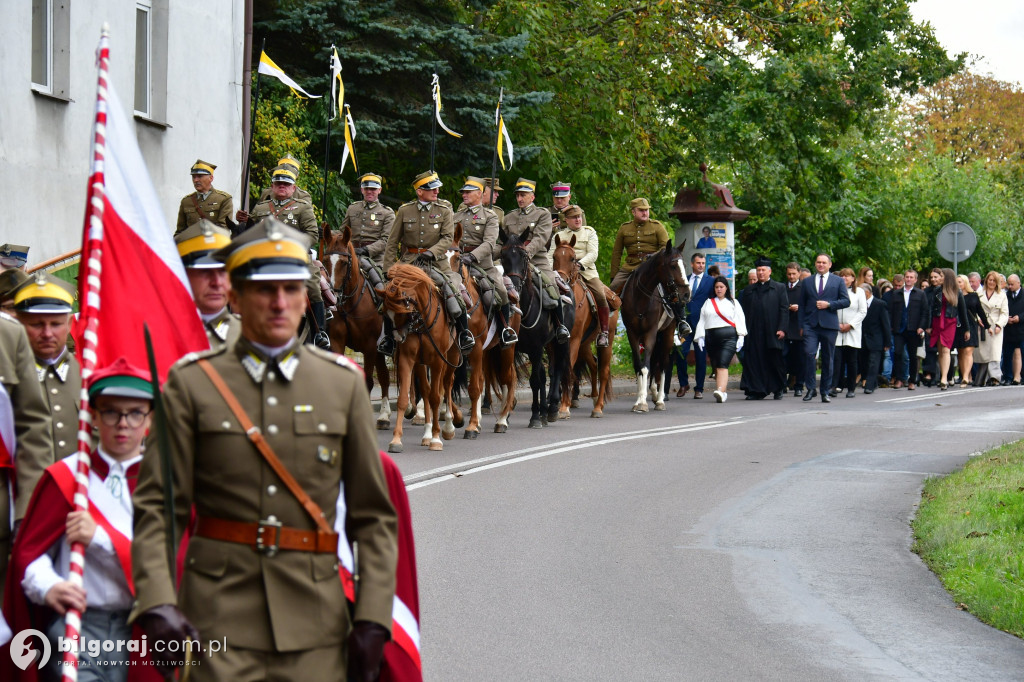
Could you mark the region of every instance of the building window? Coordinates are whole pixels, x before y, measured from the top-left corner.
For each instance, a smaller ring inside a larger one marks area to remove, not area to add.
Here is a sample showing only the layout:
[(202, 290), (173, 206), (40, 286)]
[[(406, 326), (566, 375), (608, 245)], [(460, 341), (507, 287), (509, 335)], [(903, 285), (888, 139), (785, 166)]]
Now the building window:
[(37, 93), (65, 100), (69, 99), (70, 63), (70, 0), (32, 0), (31, 49), (31, 79), (32, 89)]
[(136, 116), (148, 122), (166, 125), (167, 26), (168, 8), (168, 0), (137, 0), (136, 7), (135, 84), (134, 107)]

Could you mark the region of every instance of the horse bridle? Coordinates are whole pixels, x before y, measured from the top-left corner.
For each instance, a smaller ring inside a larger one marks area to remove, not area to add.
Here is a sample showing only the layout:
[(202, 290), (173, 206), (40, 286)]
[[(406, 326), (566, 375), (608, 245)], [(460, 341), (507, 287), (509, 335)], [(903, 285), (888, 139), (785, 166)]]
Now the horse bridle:
[[(364, 286), (359, 288), (351, 293), (347, 293), (345, 290), (348, 286), (353, 276), (353, 268), (359, 268), (358, 264), (354, 261), (352, 252), (348, 250), (330, 250), (323, 255), (328, 256), (336, 255), (346, 258), (348, 262), (346, 275), (343, 279), (340, 287), (335, 287), (332, 280), (331, 287), (337, 299), (336, 308), (342, 315), (346, 315), (344, 307), (349, 301), (353, 301), (352, 306), (353, 310), (357, 308), (370, 283), (364, 281)], [(370, 315), (363, 318), (352, 315), (352, 319), (369, 319)], [(334, 272), (331, 273), (333, 281)]]
[[(512, 280), (518, 280), (518, 289), (525, 294), (526, 288), (530, 283), (529, 273), (531, 264), (528, 255), (523, 247), (519, 245), (511, 246), (506, 245), (504, 248), (516, 249), (522, 252), (526, 266), (526, 275), (511, 271), (504, 273)], [(538, 296), (538, 310), (536, 318), (532, 324), (527, 324), (526, 320), (527, 314), (527, 310), (523, 310), (521, 321), (521, 329), (533, 329), (538, 325), (543, 313), (543, 307)]]
[[(662, 285), (663, 293), (660, 297), (662, 302), (666, 304), (674, 300), (679, 300), (679, 289), (674, 278), (669, 277), (667, 282), (661, 281), (661, 277), (655, 277), (658, 284)], [(650, 291), (644, 289), (640, 279), (637, 277), (636, 285), (637, 289), (646, 297), (654, 297), (656, 294), (656, 286)], [(672, 262), (678, 259), (673, 258)]]
[(433, 318), (428, 324), (423, 313), (419, 308), (417, 301), (404, 290), (401, 299), (408, 310), (405, 314), (409, 315), (410, 321), (405, 325), (409, 333), (414, 333), (426, 338), (442, 361), (450, 367), (459, 368), (465, 360), (460, 352), (458, 364), (453, 364), (447, 360), (446, 356), (436, 344), (430, 332), (442, 314), (442, 304), (440, 296), (438, 296)]

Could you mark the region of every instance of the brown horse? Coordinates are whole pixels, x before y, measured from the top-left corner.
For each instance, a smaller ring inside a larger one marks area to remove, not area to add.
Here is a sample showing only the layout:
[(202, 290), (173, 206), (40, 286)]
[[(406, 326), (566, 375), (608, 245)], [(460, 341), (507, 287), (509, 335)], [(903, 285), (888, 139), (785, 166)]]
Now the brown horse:
[[(460, 375), (469, 373), (468, 388), (471, 416), (464, 433), (465, 439), (476, 439), (480, 433), (481, 407), (485, 385), (492, 386), (503, 396), (503, 404), (495, 424), (494, 433), (507, 432), (508, 418), (514, 407), (517, 378), (514, 346), (503, 348), (500, 343), (497, 322), (489, 324), (476, 282), (470, 275), (469, 268), (463, 264), (458, 253), (453, 254), (450, 261), (452, 269), (460, 274), (469, 294), (472, 304), (469, 310), (469, 328), (478, 341), (467, 358), (469, 366), (464, 365), (456, 370), (456, 384), (467, 383)], [(514, 312), (509, 324), (518, 334), (521, 318), (518, 312)], [(461, 236), (461, 225), (456, 225), (455, 249)]]
[[(443, 302), (432, 279), (417, 266), (396, 264), (387, 271), (390, 278), (383, 295), (385, 314), (392, 317), (397, 345), (396, 354), (396, 366), (399, 386), (397, 412), (403, 414), (411, 397), (414, 365), (419, 385), (427, 389), (424, 402), (425, 418), (427, 425), (420, 445), (428, 445), (430, 450), (439, 451), (443, 449), (440, 421), (442, 402), (449, 405), (455, 369), (463, 360), (453, 333), (449, 329)], [(402, 452), (403, 419), (397, 419), (388, 452)], [(454, 428), (444, 430), (446, 440), (454, 435)], [(452, 413), (448, 411), (449, 421)]]
[[(573, 289), (576, 303), (574, 321), (569, 344), (569, 366), (574, 368), (583, 351), (595, 341), (600, 329), (596, 314), (592, 312), (587, 297), (586, 284), (581, 275), (574, 248), (576, 237), (572, 236), (568, 242), (563, 242), (556, 234), (553, 255), (553, 268)], [(606, 286), (605, 293), (609, 307), (609, 346), (596, 349), (598, 365), (596, 375), (591, 374), (592, 384), (591, 394), (594, 405), (591, 418), (603, 418), (603, 409), (610, 384), (611, 350), (618, 318), (619, 298)], [(569, 409), (572, 398), (569, 382), (575, 379), (575, 372), (568, 372), (562, 376), (562, 394), (558, 419), (568, 419), (570, 415)], [(595, 391), (594, 381), (598, 384)]]
[(391, 411), (389, 397), (390, 379), (385, 357), (377, 352), (377, 344), (382, 328), (382, 318), (373, 300), (369, 284), (360, 270), (351, 240), (351, 233), (347, 226), (339, 232), (333, 232), (325, 225), (321, 242), (322, 263), (329, 283), (337, 299), (337, 309), (333, 319), (328, 322), (328, 331), (333, 351), (343, 355), (346, 346), (363, 354), (366, 382), (368, 391), (372, 390), (374, 368), (381, 388), (381, 407), (376, 422), (377, 429), (386, 430), (390, 428)]

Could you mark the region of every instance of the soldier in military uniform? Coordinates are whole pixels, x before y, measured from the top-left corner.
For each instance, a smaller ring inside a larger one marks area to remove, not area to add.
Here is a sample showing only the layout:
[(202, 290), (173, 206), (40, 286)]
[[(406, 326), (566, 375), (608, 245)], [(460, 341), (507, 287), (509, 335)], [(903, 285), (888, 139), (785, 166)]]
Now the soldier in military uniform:
[[(274, 168), (272, 176), (272, 196), (256, 205), (250, 214), (241, 210), (236, 213), (237, 221), (249, 226), (267, 217), (272, 217), (306, 234), (315, 245), (319, 240), (319, 232), (312, 204), (308, 201), (297, 197), (296, 192), (297, 173), (293, 170), (294, 166), (286, 164)], [(330, 347), (330, 341), (326, 331), (326, 311), (320, 287), (320, 269), (315, 263), (309, 262), (310, 277), (307, 281), (307, 292), (312, 313), (312, 322), (316, 332), (311, 337), (314, 344), (325, 349)]]
[[(416, 176), (413, 186), (418, 198), (404, 204), (396, 211), (395, 223), (388, 240), (383, 260), (384, 273), (397, 262), (416, 265), (424, 269), (443, 293), (447, 312), (457, 327), (459, 334), (458, 343), (463, 352), (468, 352), (475, 344), (474, 336), (468, 328), (468, 317), (459, 292), (461, 285), (461, 275), (452, 271), (446, 253), (454, 240), (454, 226), (453, 213), (448, 202), (441, 203), (437, 198), (442, 183), (435, 172), (427, 171)], [(390, 356), (394, 351), (393, 326), (389, 316), (385, 316), (383, 335), (377, 351)]]
[(540, 271), (543, 284), (547, 292), (548, 299), (545, 306), (554, 310), (557, 318), (556, 339), (560, 344), (569, 341), (570, 334), (563, 322), (563, 313), (547, 248), (552, 236), (552, 225), (549, 211), (538, 207), (534, 204), (536, 181), (520, 178), (514, 189), (515, 196), (519, 208), (505, 215), (505, 229), (507, 233), (519, 236), (524, 242), (524, 247), (535, 267)]
[(195, 303), (203, 323), (211, 349), (226, 344), (232, 346), (239, 336), (241, 327), (237, 316), (231, 313), (227, 306), (230, 284), (227, 272), (223, 263), (211, 257), (213, 252), (227, 245), (231, 240), (229, 231), (204, 220), (193, 225), (185, 231), (175, 236), (178, 251), (186, 270)]
[[(565, 227), (561, 222), (559, 216), (568, 206), (572, 205), (571, 198), (571, 187), (569, 183), (559, 181), (550, 186), (553, 200), (553, 205), (547, 209), (551, 215), (553, 228), (554, 233)], [(584, 225), (586, 220), (584, 213), (583, 217)]]
[[(646, 198), (634, 198), (629, 204), (633, 219), (620, 225), (614, 242), (611, 260), (611, 289), (620, 295), (630, 274), (649, 256), (664, 248), (670, 241), (668, 231), (660, 221), (650, 219), (650, 204)], [(676, 320), (679, 337), (683, 338), (691, 332), (682, 304), (674, 303), (672, 307)], [(624, 248), (626, 252), (626, 261), (622, 264), (622, 257)]]
[(502, 346), (509, 346), (519, 341), (516, 333), (509, 324), (511, 317), (511, 309), (507, 291), (502, 280), (493, 263), (492, 255), (499, 228), (497, 214), (481, 204), (484, 181), (480, 178), (469, 175), (460, 191), (463, 199), (462, 208), (454, 215), (454, 223), (462, 225), (462, 236), (460, 244), (462, 262), (467, 265), (469, 271), (479, 281), (482, 296), (486, 299), (491, 291), (499, 306), (502, 328), (500, 339)]
[[(17, 495), (14, 506), (15, 523), (24, 516), (30, 497), (44, 470), (54, 461), (50, 411), (37, 375), (31, 347), (24, 329), (16, 319), (5, 313), (0, 313), (0, 383), (9, 396), (13, 410), (17, 448), (16, 466), (9, 453), (0, 447), (0, 597), (2, 593), (7, 570), (11, 537), (10, 498), (11, 480), (17, 481)], [(71, 416), (77, 426), (76, 414)]]
[(196, 191), (184, 197), (181, 201), (178, 213), (175, 234), (181, 233), (189, 226), (203, 219), (208, 220), (221, 227), (228, 228), (232, 215), (232, 195), (212, 187), (215, 165), (198, 159), (191, 168), (191, 174), (193, 185)]
[[(296, 178), (300, 175), (301, 163), (290, 154), (287, 154), (278, 160), (278, 167), (284, 167), (293, 172)], [(310, 193), (304, 189), (296, 185), (294, 194), (294, 198), (313, 203)], [(262, 189), (259, 199), (257, 203), (272, 199), (273, 190), (272, 186)]]
[[(555, 234), (561, 243), (568, 243), (575, 237), (574, 249), (580, 268), (581, 276), (593, 294), (597, 308), (598, 318), (601, 331), (596, 341), (598, 347), (609, 346), (609, 317), (610, 313), (604, 290), (606, 285), (599, 278), (595, 265), (599, 252), (599, 237), (593, 228), (583, 224), (583, 210), (578, 206), (570, 205), (562, 213), (562, 222), (566, 227)], [(553, 237), (549, 257), (553, 257), (555, 242)]]
[(51, 417), (51, 436), (54, 447), (54, 462), (78, 451), (78, 411), (81, 398), (81, 371), (79, 363), (67, 346), (71, 315), (76, 291), (70, 283), (45, 273), (33, 274), (17, 291), (14, 298), (16, 313), (26, 332), (35, 361), (35, 368)]
[[(297, 343), (297, 330), (306, 305), (303, 283), (308, 276), (309, 238), (274, 219), (265, 220), (213, 254), (226, 264), (231, 278), (231, 305), (241, 312), (242, 333), (236, 344), (185, 357), (171, 369), (163, 393), (173, 477), (175, 528), (180, 537), (193, 508), (197, 517), (185, 557), (179, 593), (173, 563), (168, 561), (161, 456), (144, 458), (135, 495), (132, 558), (136, 603), (131, 617), (148, 635), (154, 661), (164, 674), (170, 674), (187, 638), (226, 641), (226, 649), (206, 657), (191, 671), (191, 680), (319, 680), (374, 679), (390, 634), (397, 554), (396, 517), (382, 469), (369, 395), (360, 368), (342, 356)], [(339, 571), (339, 561), (352, 570), (351, 543), (358, 543), (359, 586), (351, 616)], [(260, 452), (248, 438), (257, 432), (272, 452)], [(281, 478), (270, 463), (276, 459), (291, 478)], [(230, 407), (224, 396), (237, 401), (237, 409)], [(151, 438), (147, 453), (158, 447)]]
[(362, 272), (376, 290), (383, 287), (383, 271), (382, 266), (383, 256), (395, 219), (395, 211), (377, 201), (381, 188), (382, 179), (378, 174), (366, 173), (359, 178), (363, 200), (355, 202), (349, 206), (341, 227), (348, 226), (351, 232), (351, 238)]

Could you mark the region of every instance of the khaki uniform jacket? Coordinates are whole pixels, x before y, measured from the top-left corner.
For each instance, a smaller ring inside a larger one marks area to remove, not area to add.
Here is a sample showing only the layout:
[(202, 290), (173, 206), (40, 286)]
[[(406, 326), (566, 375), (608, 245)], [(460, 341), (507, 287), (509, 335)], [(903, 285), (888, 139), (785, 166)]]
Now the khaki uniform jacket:
[[(553, 225), (558, 218), (561, 211), (566, 209), (558, 209), (554, 205), (547, 207), (547, 209), (551, 215), (553, 223)], [(586, 225), (586, 219), (585, 212), (582, 212), (583, 224)], [(558, 229), (564, 229), (566, 226), (563, 222)], [(577, 205), (570, 201), (570, 203), (565, 207)]]
[[(620, 269), (624, 272), (629, 273), (636, 269), (642, 262), (642, 257), (664, 248), (670, 240), (667, 230), (661, 222), (653, 219), (647, 221), (641, 226), (634, 220), (621, 224), (616, 235), (611, 258), (611, 275), (613, 279)], [(622, 264), (623, 249), (626, 251), (626, 262)]]
[[(15, 520), (23, 517), (32, 493), (46, 467), (54, 462), (54, 455), (50, 411), (35, 369), (34, 357), (26, 334), (20, 322), (5, 313), (0, 313), (0, 382), (10, 397), (14, 414), (17, 447), (16, 458), (16, 476), (18, 493), (15, 505)], [(10, 525), (6, 523), (9, 507), (7, 484), (0, 487), (0, 539), (7, 537)], [(77, 410), (71, 415), (75, 422), (74, 434), (77, 434)]]
[(553, 278), (550, 259), (547, 250), (547, 246), (552, 234), (551, 216), (547, 209), (532, 204), (526, 208), (513, 210), (505, 215), (505, 229), (508, 234), (514, 234), (529, 242), (524, 247), (536, 267)]
[(450, 207), (438, 202), (427, 203), (421, 208), (420, 203), (415, 200), (404, 204), (396, 211), (394, 226), (389, 237), (383, 259), (382, 267), (386, 271), (397, 262), (411, 264), (419, 254), (408, 251), (409, 248), (420, 249), (428, 249), (435, 259), (434, 267), (448, 276), (452, 274), (446, 253), (453, 243), (454, 235), (453, 213)]
[[(273, 200), (262, 201), (253, 208), (250, 214), (250, 221), (255, 224), (267, 216), (272, 216), (292, 227), (308, 235), (314, 248), (319, 243), (319, 231), (312, 205), (309, 201), (297, 198), (298, 191), (295, 195), (279, 204)], [(309, 265), (310, 277), (306, 283), (309, 296), (311, 301), (316, 302), (322, 301), (322, 295), (319, 284), (320, 278), (319, 267), (311, 261)]]
[[(555, 235), (564, 243), (568, 243), (574, 235), (577, 240), (573, 248), (576, 254), (576, 259), (580, 262), (581, 274), (585, 280), (588, 280), (599, 277), (595, 266), (599, 251), (599, 237), (595, 230), (591, 227), (585, 225), (576, 231), (567, 228), (560, 231)], [(552, 238), (549, 254), (553, 264), (553, 256), (556, 240)]]
[(203, 323), (211, 349), (217, 349), (223, 346), (233, 346), (241, 334), (241, 327), (240, 318), (225, 308), (218, 316)]
[[(331, 527), (342, 507), (350, 543), (358, 541), (360, 586), (353, 617), (391, 627), (397, 554), (396, 519), (381, 465), (371, 405), (362, 374), (350, 362), (334, 354), (297, 343), (278, 360), (268, 360), (243, 337), (233, 347), (201, 353), (215, 367), (286, 468), (324, 512)], [(269, 557), (247, 545), (193, 536), (188, 544), (180, 590), (176, 595), (174, 575), (168, 569), (160, 456), (147, 456), (143, 461), (134, 501), (133, 574), (137, 600), (131, 618), (157, 605), (176, 603), (205, 640), (226, 638), (228, 647), (284, 652), (343, 645), (350, 629), (349, 613), (335, 554), (285, 550)], [(180, 537), (194, 504), (197, 516), (251, 523), (274, 517), (286, 527), (315, 531), (317, 525), (251, 444), (236, 419), (193, 356), (186, 356), (171, 369), (164, 391), (174, 481), (176, 529)], [(148, 439), (146, 452), (157, 453), (155, 439)]]
[[(309, 192), (297, 186), (293, 194), (293, 198), (311, 203), (312, 204), (312, 198)], [(262, 190), (257, 204), (272, 199), (272, 187), (267, 187)]]
[[(231, 195), (218, 189), (213, 188), (205, 199), (201, 199), (197, 191), (185, 196), (181, 201), (178, 214), (175, 234), (182, 232), (190, 226), (204, 218), (224, 228), (228, 228), (228, 221), (234, 221), (233, 203)], [(198, 201), (199, 210), (195, 207)]]
[(347, 225), (351, 231), (351, 241), (357, 246), (366, 246), (370, 259), (380, 265), (395, 219), (395, 214), (394, 210), (378, 202), (357, 201), (349, 206), (342, 224), (342, 229)]
[(460, 243), (460, 247), (463, 253), (474, 255), (480, 268), (486, 271), (490, 274), (494, 271), (493, 250), (498, 234), (499, 227), (497, 214), (493, 211), (482, 206), (478, 206), (474, 209), (462, 207), (454, 217), (455, 224), (461, 224), (463, 233)]
[(57, 362), (51, 365), (36, 363), (37, 375), (49, 407), (52, 427), (51, 433), (54, 446), (54, 461), (58, 461), (78, 451), (78, 418), (81, 396), (81, 368), (75, 357), (66, 347)]

